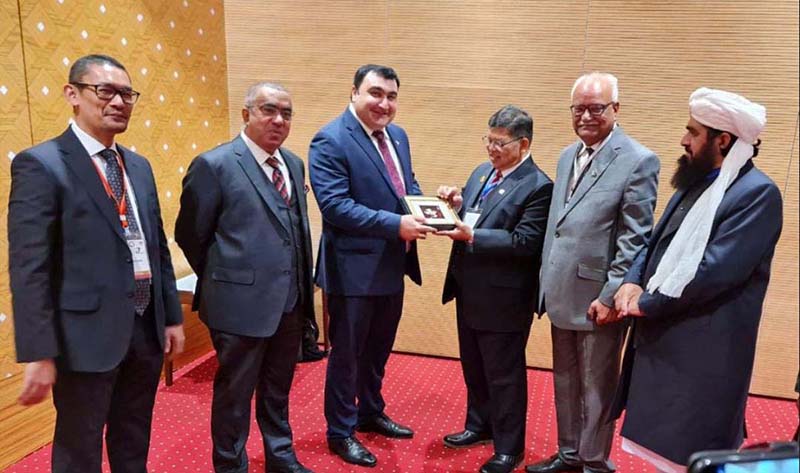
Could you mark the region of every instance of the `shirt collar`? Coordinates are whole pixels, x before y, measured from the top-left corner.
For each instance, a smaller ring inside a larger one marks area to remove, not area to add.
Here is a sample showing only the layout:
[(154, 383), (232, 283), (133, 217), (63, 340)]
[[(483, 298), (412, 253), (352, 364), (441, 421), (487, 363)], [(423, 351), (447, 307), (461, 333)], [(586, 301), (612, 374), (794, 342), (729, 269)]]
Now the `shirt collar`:
[(711, 171), (704, 177), (704, 181), (706, 181), (706, 182), (715, 180), (719, 175), (721, 170), (721, 168), (716, 168)]
[[(591, 146), (592, 150), (592, 156), (596, 155), (598, 151), (600, 151), (610, 139), (616, 129), (618, 125), (615, 121), (614, 126), (611, 131), (602, 141)], [(584, 152), (589, 146), (585, 145), (587, 144), (581, 140), (581, 148), (579, 154)]]
[(240, 136), (256, 160), (259, 165), (263, 166), (270, 156), (274, 156), (278, 161), (280, 165), (285, 165), (279, 149), (275, 150), (274, 154), (271, 155), (249, 138), (242, 129)]
[[(78, 126), (78, 124), (72, 119), (70, 119), (70, 127), (75, 134), (79, 141), (90, 156), (94, 156), (97, 155), (107, 147), (101, 143)], [(110, 148), (114, 150), (119, 154), (116, 143), (112, 143)]]
[[(525, 160), (526, 160), (531, 158), (531, 154), (529, 151), (519, 162), (512, 167), (506, 170), (501, 170), (502, 174), (502, 179), (506, 179), (509, 176), (525, 162)], [(493, 170), (493, 174), (496, 173), (497, 170)]]
[(373, 138), (372, 133), (378, 130), (373, 130), (368, 127), (358, 116), (352, 103), (350, 103), (348, 107), (350, 113), (354, 116), (370, 139), (372, 139)]

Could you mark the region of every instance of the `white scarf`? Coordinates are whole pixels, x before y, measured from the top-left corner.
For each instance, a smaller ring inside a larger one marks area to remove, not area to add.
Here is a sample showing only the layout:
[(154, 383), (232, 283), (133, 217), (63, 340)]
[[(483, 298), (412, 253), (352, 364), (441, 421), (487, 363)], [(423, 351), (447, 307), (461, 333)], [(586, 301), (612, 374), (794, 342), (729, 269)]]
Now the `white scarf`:
[(647, 284), (647, 289), (651, 294), (657, 290), (664, 295), (675, 298), (680, 297), (684, 289), (694, 278), (708, 242), (715, 214), (726, 191), (744, 165), (753, 156), (753, 144), (766, 124), (766, 109), (761, 105), (752, 102), (741, 96), (725, 91), (699, 87), (690, 97), (689, 103), (691, 116), (698, 122), (706, 126), (731, 133), (738, 138), (724, 159), (718, 176), (713, 184), (706, 189), (689, 211), (669, 245), (660, 262), (655, 273)]

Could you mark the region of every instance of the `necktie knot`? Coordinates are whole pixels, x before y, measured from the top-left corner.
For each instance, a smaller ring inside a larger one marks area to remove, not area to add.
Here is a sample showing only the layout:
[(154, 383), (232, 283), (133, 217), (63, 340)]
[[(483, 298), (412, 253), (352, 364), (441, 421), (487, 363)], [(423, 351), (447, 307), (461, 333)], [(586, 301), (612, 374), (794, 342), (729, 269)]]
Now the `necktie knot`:
[(271, 155), (266, 159), (266, 163), (270, 166), (275, 169), (279, 169), (279, 162), (275, 156)]
[(499, 182), (502, 179), (503, 175), (501, 171), (497, 170), (499, 171), (496, 171), (494, 176), (492, 180), (492, 184), (493, 183)]
[(372, 135), (380, 142), (385, 140), (385, 134), (383, 130), (376, 130), (372, 132)]
[(99, 152), (99, 155), (107, 162), (113, 161), (116, 162), (117, 155), (115, 151), (109, 148), (106, 148)]
[(594, 150), (593, 148), (587, 146), (586, 151), (587, 156), (591, 156), (593, 154)]

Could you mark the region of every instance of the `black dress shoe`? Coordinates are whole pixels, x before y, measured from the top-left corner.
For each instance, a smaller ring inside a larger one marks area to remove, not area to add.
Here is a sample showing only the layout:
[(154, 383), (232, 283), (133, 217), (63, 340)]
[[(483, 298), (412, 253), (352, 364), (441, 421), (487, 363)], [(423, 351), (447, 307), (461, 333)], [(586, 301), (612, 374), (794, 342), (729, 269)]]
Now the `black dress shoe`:
[(396, 438), (413, 438), (413, 431), (409, 428), (401, 425), (393, 421), (386, 414), (381, 414), (365, 421), (360, 422), (356, 429), (358, 432), (373, 432), (387, 437)]
[(477, 445), (488, 443), (492, 441), (492, 436), (487, 433), (478, 433), (465, 429), (464, 431), (447, 435), (443, 437), (443, 442), (446, 447), (455, 449), (471, 447)]
[(373, 454), (368, 451), (356, 438), (351, 436), (346, 438), (328, 438), (328, 446), (330, 451), (337, 455), (348, 463), (369, 467), (373, 467), (378, 463)]
[(573, 465), (566, 463), (557, 453), (551, 457), (538, 463), (525, 466), (526, 473), (580, 473), (584, 470), (581, 465)]
[(280, 466), (269, 466), (268, 469), (269, 473), (314, 473), (313, 471), (305, 467), (298, 462), (296, 462), (288, 465)]
[(509, 473), (511, 472), (522, 463), (524, 454), (516, 455), (495, 454), (485, 463), (481, 467), (479, 471), (481, 473)]

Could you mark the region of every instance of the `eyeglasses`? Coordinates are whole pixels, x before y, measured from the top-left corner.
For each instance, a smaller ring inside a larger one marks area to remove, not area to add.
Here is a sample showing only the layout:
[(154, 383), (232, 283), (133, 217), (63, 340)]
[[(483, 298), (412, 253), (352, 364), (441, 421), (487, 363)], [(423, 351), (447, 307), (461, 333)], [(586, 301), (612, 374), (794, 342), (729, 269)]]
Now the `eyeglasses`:
[(490, 139), (488, 136), (483, 136), (482, 141), (485, 146), (490, 148), (501, 149), (507, 145), (520, 140), (525, 137), (520, 137), (509, 140), (504, 142)]
[(602, 115), (608, 107), (616, 103), (614, 101), (604, 104), (592, 104), (587, 106), (583, 105), (574, 105), (570, 106), (570, 110), (575, 117), (580, 117), (588, 110), (591, 116), (595, 116), (596, 117)]
[(294, 114), (292, 109), (288, 108), (279, 108), (271, 104), (265, 103), (260, 105), (248, 105), (247, 108), (251, 110), (255, 108), (261, 113), (261, 115), (267, 118), (273, 119), (280, 114), (284, 121), (291, 121)]
[(71, 84), (80, 88), (88, 88), (94, 91), (94, 92), (100, 100), (110, 101), (118, 94), (125, 104), (132, 105), (136, 103), (141, 94), (138, 92), (127, 88), (119, 89), (108, 84), (92, 84), (76, 82), (71, 82)]

